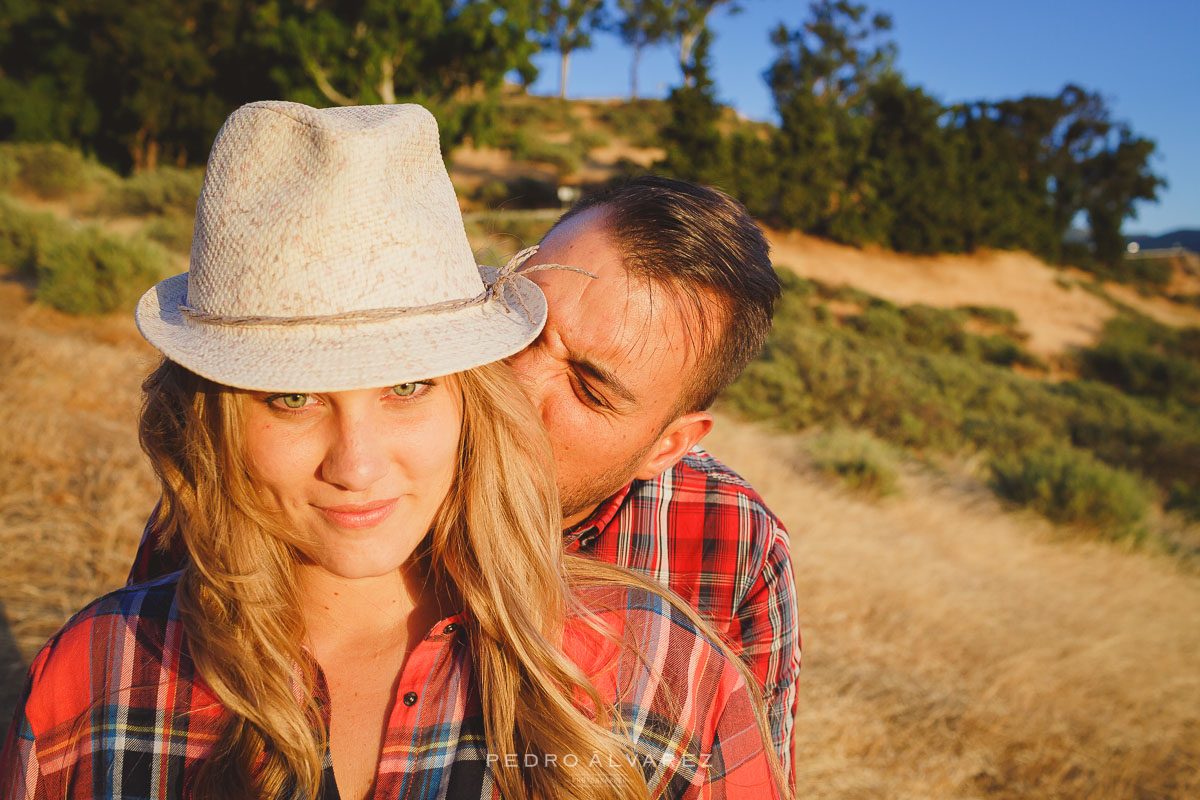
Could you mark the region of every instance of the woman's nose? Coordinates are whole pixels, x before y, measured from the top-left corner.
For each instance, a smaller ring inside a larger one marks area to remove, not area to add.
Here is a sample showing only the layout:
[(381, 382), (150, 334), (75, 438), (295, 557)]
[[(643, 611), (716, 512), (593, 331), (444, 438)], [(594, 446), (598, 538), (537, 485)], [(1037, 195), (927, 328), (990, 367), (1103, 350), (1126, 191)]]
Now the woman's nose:
[(322, 479), (347, 491), (358, 492), (366, 491), (387, 474), (388, 466), (386, 437), (366, 418), (345, 418), (340, 420), (321, 466)]

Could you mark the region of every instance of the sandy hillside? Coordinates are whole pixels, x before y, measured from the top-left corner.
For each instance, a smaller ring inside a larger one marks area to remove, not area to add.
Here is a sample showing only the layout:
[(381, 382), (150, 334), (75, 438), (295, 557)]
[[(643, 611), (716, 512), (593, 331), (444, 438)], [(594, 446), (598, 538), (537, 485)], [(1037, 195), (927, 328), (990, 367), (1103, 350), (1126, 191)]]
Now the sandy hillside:
[[(773, 232), (768, 232), (775, 264), (793, 269), (801, 275), (834, 285), (849, 285), (901, 304), (923, 303), (937, 306), (988, 305), (1013, 309), (1019, 316), (1021, 329), (1029, 334), (1028, 348), (1039, 356), (1053, 356), (1073, 347), (1091, 344), (1107, 319), (1116, 313), (1114, 306), (1077, 285), (1084, 273), (1066, 273), (1053, 269), (1027, 253), (997, 251), (966, 255), (912, 256), (874, 248), (856, 249), (796, 233)], [(1200, 325), (1200, 310), (1160, 298), (1144, 299), (1132, 289), (1114, 284), (1104, 285), (1108, 294), (1169, 325)]]
[(804, 651), (796, 737), (801, 796), (820, 798), (1179, 798), (1200, 796), (1200, 671), (1200, 578), (1181, 573), (1173, 562), (1108, 546), (1058, 540), (1049, 524), (1023, 513), (1005, 513), (988, 491), (969, 481), (911, 469), (902, 481), (903, 496), (878, 503), (855, 499), (813, 473), (796, 438), (722, 418), (708, 441), (709, 448), (754, 483), (791, 531)]

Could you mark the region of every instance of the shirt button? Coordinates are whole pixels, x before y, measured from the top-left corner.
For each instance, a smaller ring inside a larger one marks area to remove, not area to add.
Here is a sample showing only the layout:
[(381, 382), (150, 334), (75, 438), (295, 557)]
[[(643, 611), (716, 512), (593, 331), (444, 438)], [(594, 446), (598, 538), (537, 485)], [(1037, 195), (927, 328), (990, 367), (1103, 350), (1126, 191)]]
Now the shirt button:
[(407, 692), (403, 697), (403, 703), (407, 706), (412, 706), (416, 703), (418, 699), (418, 695), (414, 692)]
[(458, 628), (457, 624), (451, 623), (444, 627), (443, 634), (450, 634), (456, 631)]

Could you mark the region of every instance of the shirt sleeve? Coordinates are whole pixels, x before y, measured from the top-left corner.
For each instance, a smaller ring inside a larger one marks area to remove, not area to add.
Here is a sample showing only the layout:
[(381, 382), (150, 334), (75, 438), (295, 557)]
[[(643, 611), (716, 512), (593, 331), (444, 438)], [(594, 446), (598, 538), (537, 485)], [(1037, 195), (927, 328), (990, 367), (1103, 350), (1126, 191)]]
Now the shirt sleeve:
[(0, 776), (4, 776), (0, 789), (0, 800), (41, 800), (48, 797), (42, 778), (35, 737), (29, 720), (26, 714), (26, 706), (32, 687), (32, 672), (16, 708), (3, 748), (0, 752)]
[(740, 647), (742, 657), (762, 684), (774, 743), (785, 772), (793, 776), (794, 721), (798, 708), (797, 680), (801, 664), (801, 642), (798, 628), (795, 581), (793, 575), (788, 534), (781, 526), (771, 521), (771, 542), (762, 565), (737, 611), (739, 640), (734, 643)]
[(698, 800), (766, 800), (783, 797), (786, 790), (775, 777), (753, 710), (752, 690), (730, 665), (714, 708), (715, 725), (705, 735), (697, 767), (698, 780), (686, 797)]

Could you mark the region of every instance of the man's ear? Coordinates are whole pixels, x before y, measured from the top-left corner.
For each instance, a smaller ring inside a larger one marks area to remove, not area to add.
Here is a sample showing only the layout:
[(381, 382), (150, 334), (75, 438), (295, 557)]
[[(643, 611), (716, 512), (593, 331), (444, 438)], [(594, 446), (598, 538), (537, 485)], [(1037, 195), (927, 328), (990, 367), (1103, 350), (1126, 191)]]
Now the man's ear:
[(702, 411), (685, 414), (670, 423), (664, 430), (648, 455), (647, 459), (634, 477), (638, 479), (649, 480), (670, 469), (684, 457), (712, 428), (713, 418), (710, 413)]

